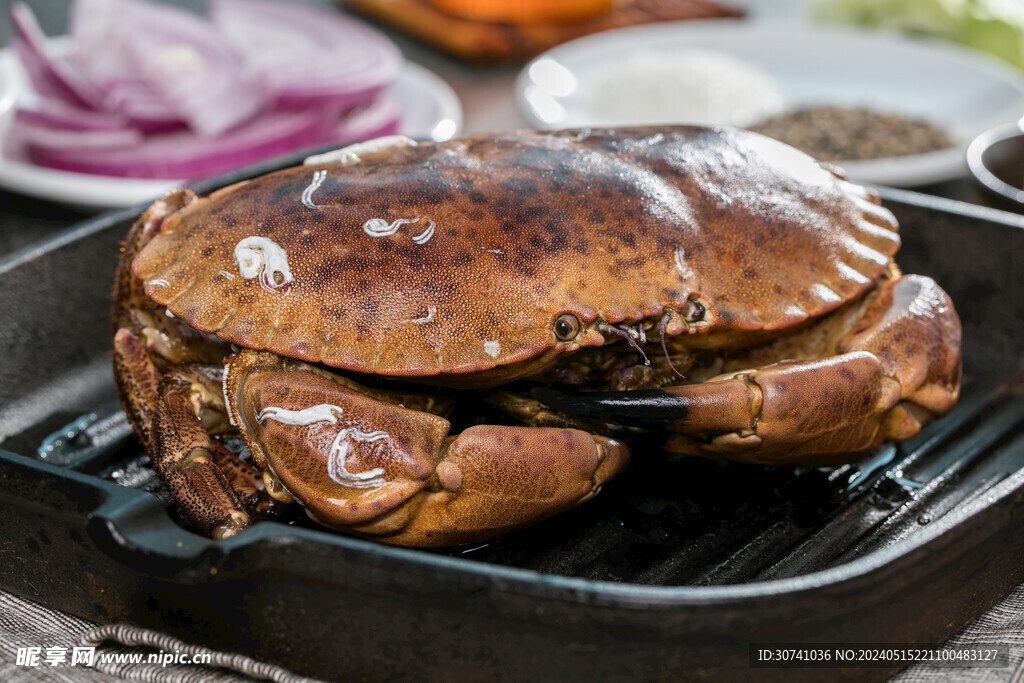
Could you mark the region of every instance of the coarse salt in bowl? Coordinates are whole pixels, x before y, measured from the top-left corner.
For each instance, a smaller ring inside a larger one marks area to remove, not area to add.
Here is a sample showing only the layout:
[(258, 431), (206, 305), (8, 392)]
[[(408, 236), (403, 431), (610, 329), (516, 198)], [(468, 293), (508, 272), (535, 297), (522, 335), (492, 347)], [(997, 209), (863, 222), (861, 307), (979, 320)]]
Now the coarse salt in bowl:
[(783, 97), (774, 79), (760, 68), (728, 54), (711, 50), (693, 48), (670, 50), (639, 49), (579, 84), (577, 95), (581, 104), (589, 110), (594, 120), (604, 125), (640, 125), (674, 123), (745, 126), (783, 110)]

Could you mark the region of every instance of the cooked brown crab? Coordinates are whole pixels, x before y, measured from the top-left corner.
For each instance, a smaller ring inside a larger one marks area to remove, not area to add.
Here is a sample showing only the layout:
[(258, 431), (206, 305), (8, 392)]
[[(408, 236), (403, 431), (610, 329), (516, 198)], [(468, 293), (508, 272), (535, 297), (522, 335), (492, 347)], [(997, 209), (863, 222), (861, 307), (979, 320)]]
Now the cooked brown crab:
[[(960, 381), (960, 324), (948, 296), (927, 277), (901, 275), (891, 259), (899, 245), (894, 218), (872, 194), (783, 144), (742, 131), (677, 128), (524, 132), (418, 145), (399, 139), (382, 140), (229, 187), (202, 200), (186, 189), (170, 193), (142, 215), (127, 240), (115, 289), (115, 371), (124, 406), (169, 492), (197, 528), (218, 538), (233, 534), (276, 506), (295, 499), (322, 524), (401, 545), (443, 545), (489, 537), (561, 511), (593, 496), (629, 459), (618, 425), (668, 430), (672, 450), (762, 464), (837, 463), (885, 441), (906, 438), (954, 405)], [(220, 437), (240, 433), (253, 457), (251, 466), (223, 445)], [(484, 404), (531, 426), (478, 423)], [(447, 415), (466, 403), (453, 436)]]

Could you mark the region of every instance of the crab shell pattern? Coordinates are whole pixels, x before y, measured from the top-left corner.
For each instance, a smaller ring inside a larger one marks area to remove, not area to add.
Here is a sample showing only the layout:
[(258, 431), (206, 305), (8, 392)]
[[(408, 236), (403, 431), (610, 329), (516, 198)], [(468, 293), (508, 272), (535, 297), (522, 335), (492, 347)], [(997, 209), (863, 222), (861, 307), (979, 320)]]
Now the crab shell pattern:
[[(592, 496), (629, 461), (615, 424), (666, 430), (671, 450), (765, 464), (848, 462), (883, 441), (906, 438), (954, 405), (960, 384), (960, 322), (947, 295), (930, 278), (900, 274), (892, 259), (899, 246), (896, 221), (872, 193), (792, 148), (736, 129), (670, 128), (513, 133), (418, 145), (400, 137), (375, 141), (222, 189), (205, 199), (180, 189), (159, 200), (138, 220), (127, 240), (115, 289), (115, 374), (126, 411), (170, 494), (195, 527), (218, 538), (230, 535), (293, 499), (322, 524), (399, 545), (444, 545), (490, 537), (572, 507)], [(476, 388), (527, 424), (471, 424), (451, 436), (450, 401), (432, 387)], [(251, 465), (223, 446), (226, 435), (241, 435), (252, 456)], [(577, 374), (592, 380), (587, 392), (569, 390)]]

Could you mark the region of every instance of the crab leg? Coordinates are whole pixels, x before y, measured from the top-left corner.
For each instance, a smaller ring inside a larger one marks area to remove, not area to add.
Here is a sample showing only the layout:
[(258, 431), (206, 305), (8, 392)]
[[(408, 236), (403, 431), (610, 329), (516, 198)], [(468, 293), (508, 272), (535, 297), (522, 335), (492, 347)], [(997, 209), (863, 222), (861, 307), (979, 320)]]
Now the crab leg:
[(121, 328), (115, 336), (114, 353), (115, 376), (122, 390), (126, 412), (142, 437), (172, 499), (182, 505), (189, 520), (207, 534), (220, 538), (229, 536), (248, 525), (251, 515), (266, 516), (275, 513), (276, 502), (263, 490), (260, 473), (210, 436), (210, 428), (222, 430), (219, 418), (225, 412), (218, 392), (211, 392), (211, 380), (200, 366), (187, 365), (174, 368), (163, 374), (158, 371), (144, 342), (129, 329)]
[(223, 407), (209, 405), (217, 394), (211, 394), (200, 368), (185, 365), (162, 375), (157, 371), (150, 354), (140, 339), (129, 330), (121, 328), (115, 336), (115, 377), (123, 387), (122, 396), (126, 397), (126, 413), (137, 427), (171, 497), (182, 505), (189, 520), (207, 534), (219, 538), (230, 536), (248, 525), (251, 513), (263, 516), (274, 512), (275, 502), (263, 491), (259, 472), (211, 437), (201, 418), (223, 412)]
[(595, 495), (603, 483), (625, 467), (629, 452), (617, 441), (574, 429), (477, 425), (449, 437), (450, 422), (437, 415), (410, 409), (366, 394), (360, 387), (328, 372), (270, 354), (244, 350), (230, 361), (226, 383), (229, 411), (265, 474), (306, 507), (309, 515), (322, 524), (396, 544), (422, 546), (448, 545), (486, 538), (566, 510)]
[(637, 426), (664, 425), (678, 434), (669, 439), (669, 450), (763, 464), (832, 463), (856, 459), (850, 456), (889, 440), (910, 438), (933, 418), (949, 411), (957, 399), (960, 382), (960, 324), (947, 295), (929, 277), (909, 276), (883, 283), (873, 295), (862, 317), (831, 349), (832, 354), (818, 360), (786, 361), (720, 376), (703, 383), (671, 387), (659, 391), (586, 395), (571, 399), (553, 392), (538, 392), (538, 397), (559, 410)]
[[(159, 399), (153, 431), (152, 457), (154, 466), (164, 482), (170, 496), (184, 506), (190, 521), (205, 533), (219, 539), (233, 535), (249, 525), (249, 517), (241, 497), (217, 462), (226, 460), (230, 455), (223, 446), (215, 442), (201, 425), (192, 406), (192, 388), (189, 382), (173, 376), (163, 379), (159, 389)], [(247, 493), (255, 495), (258, 489), (250, 482)]]
[(127, 416), (148, 448), (152, 442), (153, 407), (157, 404), (160, 375), (140, 338), (124, 327), (115, 333), (113, 358), (115, 381)]

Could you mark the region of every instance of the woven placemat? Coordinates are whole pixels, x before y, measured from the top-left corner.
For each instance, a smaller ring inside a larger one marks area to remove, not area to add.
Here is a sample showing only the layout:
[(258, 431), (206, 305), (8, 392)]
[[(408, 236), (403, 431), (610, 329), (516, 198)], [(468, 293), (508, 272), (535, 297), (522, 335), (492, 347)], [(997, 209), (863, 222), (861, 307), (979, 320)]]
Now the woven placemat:
[[(119, 624), (100, 626), (0, 591), (0, 681), (7, 683), (26, 683), (38, 681), (57, 681), (71, 683), (106, 683), (125, 680), (167, 683), (252, 683), (256, 681), (271, 681), (277, 683), (319, 683), (314, 679), (299, 676), (279, 667), (236, 654), (224, 653), (189, 644), (168, 635), (147, 629)], [(92, 660), (92, 666), (74, 660), (81, 659)], [(149, 662), (150, 655), (154, 655), (155, 662)]]
[[(100, 626), (0, 591), (0, 681), (7, 683), (32, 683), (40, 681), (99, 683), (128, 680), (167, 683), (252, 683), (256, 681), (271, 681), (279, 683), (321, 683), (313, 679), (299, 676), (282, 668), (244, 656), (210, 650), (152, 630), (124, 625)], [(1009, 666), (998, 668), (957, 668), (921, 664), (910, 667), (894, 677), (892, 683), (935, 683), (953, 681), (969, 683), (1024, 683), (1024, 586), (1020, 586), (989, 611), (974, 621), (946, 644), (946, 648), (963, 648), (975, 645), (1009, 644)], [(94, 649), (91, 666), (71, 662), (75, 648)], [(37, 663), (18, 662), (19, 650), (26, 656), (26, 648), (39, 648)], [(172, 654), (189, 663), (150, 663), (146, 661), (151, 654), (167, 660)], [(197, 655), (209, 664), (191, 663)]]

